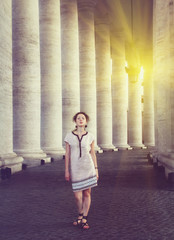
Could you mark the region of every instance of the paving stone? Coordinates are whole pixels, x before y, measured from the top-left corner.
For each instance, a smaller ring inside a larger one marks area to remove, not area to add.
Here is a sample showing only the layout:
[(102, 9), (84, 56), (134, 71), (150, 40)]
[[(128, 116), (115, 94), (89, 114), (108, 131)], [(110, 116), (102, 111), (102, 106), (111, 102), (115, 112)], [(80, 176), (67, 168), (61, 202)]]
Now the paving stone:
[(76, 217), (77, 214), (73, 194), (71, 188), (71, 184), (64, 181), (64, 160), (57, 161), (46, 165), (30, 168), (15, 174), (9, 179), (1, 180), (0, 187), (0, 239), (5, 240), (64, 240), (87, 239), (94, 240), (98, 239), (103, 240), (113, 239), (122, 240), (174, 240), (174, 194), (173, 187), (169, 188), (163, 171), (156, 171), (148, 162), (147, 156), (148, 150), (134, 150), (130, 151), (107, 152), (97, 155), (100, 175), (98, 187), (92, 189), (92, 201), (89, 218), (90, 229), (86, 231), (72, 226), (72, 222)]

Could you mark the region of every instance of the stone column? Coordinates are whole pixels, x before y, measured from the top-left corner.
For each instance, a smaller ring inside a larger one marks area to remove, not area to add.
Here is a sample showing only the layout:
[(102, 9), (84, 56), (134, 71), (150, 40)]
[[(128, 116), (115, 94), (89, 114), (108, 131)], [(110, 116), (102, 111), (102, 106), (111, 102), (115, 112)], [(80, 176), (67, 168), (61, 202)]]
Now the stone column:
[(0, 169), (5, 167), (11, 168), (11, 173), (22, 170), (22, 164), (23, 160), (22, 157), (18, 157), (13, 151), (13, 130), (12, 107), (12, 13), (11, 15), (12, 10), (11, 1), (9, 0), (2, 0), (0, 3), (0, 42), (1, 42), (0, 47), (0, 77), (1, 81), (0, 92), (0, 134), (1, 138), (0, 143)]
[[(173, 64), (174, 58), (174, 2), (170, 0), (170, 4), (168, 1), (156, 1), (156, 5), (154, 10), (156, 14), (156, 30), (154, 33), (154, 37), (156, 41), (155, 48), (156, 52), (155, 56), (156, 70), (159, 74), (157, 79), (156, 77), (157, 94), (158, 94), (157, 100), (158, 104), (155, 113), (157, 121), (158, 139), (158, 143), (156, 155), (157, 157), (157, 163), (158, 165), (162, 164), (165, 169), (165, 174), (169, 181), (174, 182), (174, 119), (174, 68)], [(162, 28), (164, 28), (162, 32), (161, 31)]]
[[(97, 117), (96, 115), (97, 111), (96, 106), (97, 108), (96, 93), (96, 75), (95, 52), (95, 43), (94, 20), (94, 9), (96, 1), (94, 0), (78, 0), (79, 25), (79, 35), (80, 67), (80, 105), (81, 111), (85, 112), (89, 115), (90, 119), (88, 126), (89, 131), (93, 133), (95, 137), (97, 143)], [(96, 142), (96, 150), (99, 149)]]
[(156, 63), (157, 47), (157, 37), (156, 35), (158, 22), (157, 18), (156, 5), (156, 0), (154, 0), (153, 3), (153, 77), (154, 95), (154, 131), (155, 131), (154, 135), (155, 141), (155, 145), (154, 150), (153, 150), (150, 152), (151, 160), (153, 160), (153, 162), (157, 162), (158, 142), (158, 125), (157, 116), (156, 112), (158, 103), (157, 96), (158, 95), (157, 92), (158, 92), (157, 89), (159, 77), (157, 73), (157, 72), (160, 74), (157, 70), (158, 67)]
[(99, 146), (105, 151), (112, 150), (115, 148), (112, 144), (112, 110), (111, 87), (111, 67), (110, 44), (110, 33), (108, 17), (107, 15), (100, 18), (96, 18), (95, 23), (95, 29), (96, 35), (95, 33), (96, 51), (96, 72), (97, 94), (97, 137)]
[[(153, 79), (153, 73), (152, 69), (150, 70), (147, 65), (147, 68), (145, 65), (144, 74), (144, 79), (143, 84), (144, 82), (144, 95), (143, 120), (143, 137), (145, 146), (153, 146), (155, 145), (154, 134), (154, 98)], [(150, 59), (149, 61), (151, 62)]]
[[(170, 74), (170, 43), (169, 39), (170, 37), (170, 32), (169, 28), (170, 26), (169, 19), (170, 21), (169, 12), (169, 5), (167, 1), (162, 1), (156, 0), (158, 1), (154, 1), (154, 18), (153, 22), (154, 28), (153, 27), (154, 33), (153, 39), (154, 41), (153, 47), (154, 45), (153, 53), (154, 51), (154, 70), (155, 98), (156, 106), (155, 111), (155, 119), (156, 131), (155, 135), (156, 139), (156, 146), (157, 154), (160, 154), (166, 152), (168, 145), (169, 136), (170, 128), (168, 120), (170, 114), (168, 106), (168, 101), (170, 98), (169, 88), (170, 88), (169, 84)], [(164, 31), (160, 32), (162, 28)]]
[(48, 0), (40, 0), (40, 48), (41, 70), (41, 134), (41, 144), (42, 148), (47, 154), (56, 159), (61, 157), (64, 152), (62, 145), (62, 90), (61, 67), (61, 60), (60, 21), (60, 2), (56, 0), (46, 1)]
[(39, 16), (38, 1), (32, 0), (29, 1), (17, 0), (12, 1), (13, 5), (13, 79), (14, 113), (14, 149), (18, 154), (22, 155), (25, 159), (26, 164), (32, 165), (39, 164), (40, 160), (44, 158), (45, 161), (49, 160), (43, 152), (40, 147), (40, 99), (40, 60), (39, 37)]
[(63, 139), (67, 132), (72, 131), (75, 125), (72, 121), (72, 117), (80, 110), (80, 93), (79, 70), (79, 46), (78, 25), (78, 21), (77, 4), (76, 0), (68, 1), (70, 0), (61, 0), (61, 24), (62, 58), (62, 77), (63, 111)]
[(169, 66), (170, 78), (169, 83), (170, 101), (170, 107), (171, 111), (170, 116), (170, 122), (171, 126), (170, 130), (171, 134), (170, 144), (168, 150), (170, 153), (172, 150), (173, 156), (173, 163), (174, 161), (174, 67), (173, 63), (174, 59), (174, 1), (172, 0), (169, 5), (169, 31), (170, 35), (169, 40), (170, 44), (169, 53)]
[(142, 113), (141, 92), (141, 83), (139, 77), (140, 70), (138, 66), (138, 68), (129, 67), (131, 68), (127, 68), (128, 78), (128, 104), (128, 142), (131, 147), (137, 148), (144, 147), (144, 145), (142, 143)]
[(130, 149), (130, 147), (127, 143), (128, 139), (127, 138), (127, 121), (128, 99), (128, 82), (125, 70), (125, 44), (124, 33), (121, 31), (112, 31), (111, 43), (112, 49), (112, 102), (113, 124), (113, 143), (117, 148), (122, 149)]

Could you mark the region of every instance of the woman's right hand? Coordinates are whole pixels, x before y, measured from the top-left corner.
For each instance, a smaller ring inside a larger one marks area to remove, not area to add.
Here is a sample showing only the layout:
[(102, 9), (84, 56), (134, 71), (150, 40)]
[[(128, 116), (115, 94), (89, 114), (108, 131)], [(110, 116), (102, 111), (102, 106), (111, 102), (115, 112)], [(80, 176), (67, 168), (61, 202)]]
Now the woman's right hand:
[(69, 170), (65, 170), (65, 180), (68, 181), (70, 180), (70, 175)]
[(98, 169), (96, 169), (96, 174), (97, 180), (99, 180), (99, 176)]

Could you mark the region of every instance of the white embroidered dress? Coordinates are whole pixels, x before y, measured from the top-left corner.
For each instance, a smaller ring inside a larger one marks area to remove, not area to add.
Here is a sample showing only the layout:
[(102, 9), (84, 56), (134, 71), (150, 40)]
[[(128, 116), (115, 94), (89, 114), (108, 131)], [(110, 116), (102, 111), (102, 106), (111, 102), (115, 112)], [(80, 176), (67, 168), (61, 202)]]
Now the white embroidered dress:
[(81, 139), (78, 138), (80, 137), (73, 132), (69, 132), (66, 136), (64, 140), (66, 142), (70, 145), (70, 170), (72, 185), (73, 192), (80, 191), (93, 187), (97, 186), (97, 180), (95, 168), (90, 152), (91, 148), (90, 146), (93, 141), (94, 141), (94, 137), (91, 133), (87, 132), (86, 133), (82, 135)]

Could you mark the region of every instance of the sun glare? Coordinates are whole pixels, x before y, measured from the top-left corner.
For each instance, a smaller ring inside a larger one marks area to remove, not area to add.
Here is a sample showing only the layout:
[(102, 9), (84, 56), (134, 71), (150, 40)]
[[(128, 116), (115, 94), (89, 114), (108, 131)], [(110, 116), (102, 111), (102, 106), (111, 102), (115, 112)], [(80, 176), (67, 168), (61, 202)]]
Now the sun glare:
[(144, 69), (142, 65), (141, 68), (139, 78), (142, 82), (143, 81), (144, 75)]

